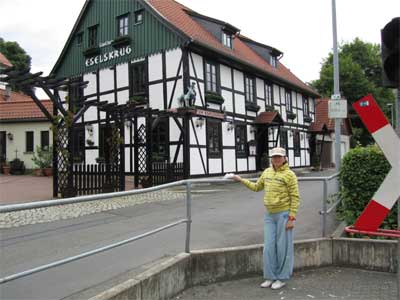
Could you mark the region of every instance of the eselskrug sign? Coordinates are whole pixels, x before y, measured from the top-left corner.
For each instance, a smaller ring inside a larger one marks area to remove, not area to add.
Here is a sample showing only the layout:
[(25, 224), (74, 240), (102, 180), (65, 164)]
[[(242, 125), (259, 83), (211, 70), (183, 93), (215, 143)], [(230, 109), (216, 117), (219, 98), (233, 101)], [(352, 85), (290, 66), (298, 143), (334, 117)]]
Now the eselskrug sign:
[(128, 55), (132, 52), (131, 46), (129, 44), (128, 46), (119, 48), (120, 49), (113, 50), (99, 55), (86, 59), (85, 63), (86, 67), (88, 67), (99, 64), (104, 63), (111, 60)]

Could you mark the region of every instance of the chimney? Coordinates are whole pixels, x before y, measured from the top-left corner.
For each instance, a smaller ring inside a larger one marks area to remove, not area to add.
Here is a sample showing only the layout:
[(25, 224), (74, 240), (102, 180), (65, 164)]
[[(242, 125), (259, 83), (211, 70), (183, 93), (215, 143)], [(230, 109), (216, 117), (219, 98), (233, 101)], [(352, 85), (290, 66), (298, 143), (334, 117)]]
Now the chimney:
[(6, 85), (5, 94), (5, 100), (8, 101), (10, 100), (12, 91), (11, 92), (11, 87), (10, 85)]

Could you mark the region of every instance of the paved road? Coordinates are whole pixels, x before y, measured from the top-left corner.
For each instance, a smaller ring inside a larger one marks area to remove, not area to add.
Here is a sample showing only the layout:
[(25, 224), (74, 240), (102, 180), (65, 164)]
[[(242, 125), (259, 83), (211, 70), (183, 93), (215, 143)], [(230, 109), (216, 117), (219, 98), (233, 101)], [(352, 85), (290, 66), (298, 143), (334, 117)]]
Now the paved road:
[[(1, 230), (1, 277), (60, 259), (128, 238), (185, 217), (185, 207), (182, 199), (169, 200), (159, 199), (155, 201), (89, 215), (73, 219), (63, 220), (48, 223), (5, 229)], [(153, 237), (75, 262), (4, 284), (0, 286), (0, 299), (75, 299), (88, 296), (105, 286), (101, 283), (112, 278), (116, 281), (121, 280), (130, 273), (139, 272), (163, 257), (168, 257), (183, 251), (184, 247), (185, 228), (181, 226), (159, 234)], [(234, 246), (262, 243), (263, 236), (262, 229), (263, 206), (262, 201), (262, 193), (252, 193), (239, 184), (230, 184), (216, 187), (220, 192), (194, 195), (193, 202), (192, 249), (198, 249)], [(302, 204), (298, 217), (295, 233), (295, 239), (319, 237), (321, 232), (319, 210), (321, 206), (322, 185), (303, 181), (301, 185)], [(94, 289), (85, 291), (86, 287), (98, 285)]]

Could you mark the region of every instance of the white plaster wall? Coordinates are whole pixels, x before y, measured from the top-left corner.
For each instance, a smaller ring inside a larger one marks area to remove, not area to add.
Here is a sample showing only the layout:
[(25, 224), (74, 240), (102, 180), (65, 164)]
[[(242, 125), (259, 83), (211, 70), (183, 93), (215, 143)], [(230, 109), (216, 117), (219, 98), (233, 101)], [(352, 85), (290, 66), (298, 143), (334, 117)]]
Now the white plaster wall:
[[(174, 94), (172, 99), (171, 108), (181, 107), (179, 102), (178, 99), (183, 93), (183, 82), (182, 80), (178, 80), (176, 86)], [(171, 95), (173, 91), (174, 82), (168, 82), (167, 85), (167, 92), (168, 98), (167, 97), (168, 105), (171, 98)]]
[(237, 70), (234, 70), (234, 87), (236, 91), (239, 91), (244, 92), (244, 78), (243, 73)]
[[(18, 150), (17, 157), (25, 163), (25, 167), (28, 169), (37, 168), (32, 161), (33, 153), (29, 152), (26, 152), (26, 131), (34, 131), (34, 151), (36, 151), (36, 147), (40, 145), (41, 141), (40, 140), (41, 131), (49, 131), (49, 144), (52, 145), (52, 132), (50, 129), (51, 124), (48, 122), (28, 122), (24, 123), (12, 123), (0, 124), (0, 131), (6, 131), (6, 160), (10, 161), (16, 158), (16, 150)], [(8, 140), (7, 133), (12, 133), (13, 137), (12, 141)]]
[(256, 78), (256, 87), (257, 97), (265, 99), (265, 90), (264, 81), (262, 79), (258, 78)]
[[(89, 95), (97, 93), (97, 87), (96, 74), (88, 73), (83, 75), (83, 81), (87, 81), (89, 82), (84, 90), (84, 96)], [(61, 91), (60, 94), (61, 96)]]
[(239, 173), (241, 171), (247, 171), (247, 159), (243, 159), (245, 158), (241, 159), (237, 159), (237, 165)]
[(148, 74), (149, 78), (148, 78), (150, 82), (153, 81), (162, 79), (162, 56), (161, 54), (157, 54), (148, 57)]
[(297, 167), (301, 165), (301, 162), (300, 157), (295, 157), (295, 166)]
[[(201, 158), (200, 153), (198, 148), (190, 148), (190, 174), (193, 175), (200, 175), (205, 174), (204, 171)], [(206, 160), (207, 158), (206, 153), (206, 149), (201, 149), (202, 154), (204, 161), (205, 167), (206, 165)]]
[(227, 128), (229, 123), (227, 122), (223, 122), (222, 125), (222, 145), (225, 146), (235, 146), (235, 137), (234, 130), (232, 130), (228, 131)]
[(85, 122), (91, 121), (93, 121), (97, 120), (97, 112), (98, 108), (93, 106), (92, 106), (85, 112), (84, 116), (85, 120)]
[[(175, 142), (179, 141), (179, 138), (181, 134), (181, 132), (178, 126), (175, 121), (171, 118), (169, 119), (170, 129), (170, 140), (171, 142)], [(180, 119), (176, 119), (178, 120), (181, 125), (182, 123)]]
[(245, 97), (243, 95), (239, 94), (235, 94), (235, 112), (238, 114), (244, 114), (246, 113), (245, 104)]
[[(350, 137), (345, 135), (341, 135), (341, 159), (350, 149)], [(335, 162), (335, 137), (334, 132), (332, 135), (331, 133), (332, 139), (332, 149), (331, 153), (332, 157), (330, 161)], [(327, 139), (325, 136), (325, 141), (327, 141)]]
[(273, 96), (274, 101), (274, 105), (275, 109), (277, 109), (279, 112), (280, 106), (279, 107), (280, 103), (279, 88), (280, 87), (274, 84), (273, 86), (273, 90), (274, 98)]
[(295, 162), (294, 157), (294, 152), (293, 150), (289, 150), (288, 152), (289, 166), (292, 167), (293, 167)]
[[(182, 56), (182, 52), (180, 48), (172, 50), (166, 52), (166, 72), (167, 78), (175, 77), (177, 73), (179, 64), (180, 61)], [(183, 69), (181, 65), (181, 69), (179, 74), (182, 74)]]
[(157, 84), (155, 84), (149, 85), (149, 106), (154, 109), (157, 109), (164, 110), (163, 90), (163, 84), (161, 83)]
[(249, 158), (249, 171), (252, 171), (256, 170), (256, 160), (254, 156), (250, 157)]
[(100, 70), (99, 75), (100, 92), (111, 91), (109, 90), (114, 90), (114, 70), (110, 70), (109, 68), (107, 68)]
[(125, 91), (121, 91), (117, 93), (117, 98), (118, 104), (126, 104), (129, 100), (129, 90), (123, 90)]
[[(200, 145), (206, 145), (206, 122), (203, 123), (205, 123), (202, 127), (198, 127), (194, 126), (197, 136), (199, 144)], [(193, 145), (197, 145), (196, 138), (194, 134), (193, 127), (191, 124), (191, 122), (189, 122), (190, 126), (190, 143)], [(193, 117), (193, 124), (196, 124), (196, 122), (198, 118), (197, 117)]]
[[(203, 61), (203, 57), (200, 56), (200, 55), (193, 53), (191, 53), (193, 59), (193, 63), (195, 67), (197, 77), (200, 79), (204, 79)], [(189, 58), (190, 76), (195, 77), (195, 75), (190, 57)]]
[(232, 83), (231, 68), (221, 64), (220, 66), (220, 70), (221, 86), (224, 87), (228, 88), (232, 88)]
[(123, 150), (125, 150), (125, 172), (129, 172), (131, 171), (130, 168), (131, 157), (130, 154), (130, 149), (131, 148), (127, 147)]
[[(175, 154), (177, 147), (176, 145), (171, 145), (170, 148), (170, 156), (171, 162), (173, 162), (175, 155)], [(178, 162), (183, 162), (183, 147), (181, 146), (178, 154), (177, 161)]]
[(233, 112), (233, 108), (232, 93), (224, 90), (223, 91), (222, 89), (221, 94), (225, 101), (224, 100), (223, 106), (225, 106), (226, 111), (231, 112)]
[(96, 159), (98, 156), (98, 150), (96, 149), (87, 149), (89, 150), (85, 150), (85, 163), (88, 164), (96, 164)]
[(117, 88), (129, 87), (129, 67), (127, 63), (125, 63), (116, 66), (117, 78)]
[[(98, 98), (100, 98), (100, 102), (105, 101), (107, 101), (109, 103), (115, 103), (115, 97), (114, 93), (109, 93), (111, 94), (102, 95)], [(100, 119), (105, 119), (106, 115), (106, 113), (101, 111), (100, 112)]]
[[(205, 102), (205, 88), (204, 83), (200, 83), (198, 84), (196, 83), (195, 87), (196, 95), (196, 99), (194, 104), (198, 106), (203, 106)], [(199, 88), (198, 88), (200, 85), (201, 95), (200, 94)], [(203, 104), (201, 98), (201, 96), (203, 99)], [(193, 80), (190, 82), (194, 82)], [(218, 108), (219, 110), (219, 105)]]
[(230, 172), (234, 172), (236, 171), (235, 160), (235, 150), (233, 149), (224, 149), (223, 152), (224, 172), (223, 170), (224, 173)]
[(209, 159), (209, 174), (213, 174), (222, 173), (222, 159)]
[(210, 109), (219, 110), (221, 106), (217, 104), (212, 103), (208, 103), (208, 109)]
[(258, 114), (264, 111), (265, 111), (265, 100), (257, 100), (257, 105), (261, 106), (260, 107), (260, 110), (256, 113)]

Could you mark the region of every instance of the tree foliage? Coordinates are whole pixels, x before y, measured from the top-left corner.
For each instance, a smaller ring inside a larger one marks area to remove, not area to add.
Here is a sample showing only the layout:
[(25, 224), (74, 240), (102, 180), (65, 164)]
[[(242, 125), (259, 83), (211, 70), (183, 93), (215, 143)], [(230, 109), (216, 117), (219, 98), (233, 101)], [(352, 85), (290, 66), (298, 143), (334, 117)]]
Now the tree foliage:
[(0, 52), (4, 54), (9, 61), (19, 70), (30, 68), (31, 64), (31, 58), (21, 46), (16, 42), (5, 41), (4, 39), (0, 37)]
[[(341, 45), (339, 49), (339, 76), (341, 95), (347, 99), (350, 105), (361, 98), (369, 94), (372, 94), (385, 114), (390, 118), (390, 111), (387, 104), (392, 102), (394, 105), (395, 98), (393, 90), (381, 86), (381, 80), (382, 68), (380, 52), (380, 46), (377, 44), (366, 43), (357, 38), (353, 42)], [(333, 53), (329, 53), (328, 57), (323, 60), (319, 79), (310, 83), (323, 97), (330, 97), (333, 93)], [(373, 143), (373, 139), (360, 120), (352, 108), (350, 106), (349, 113), (354, 130), (353, 144), (367, 145)]]

